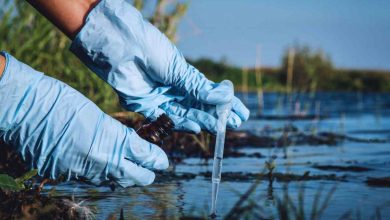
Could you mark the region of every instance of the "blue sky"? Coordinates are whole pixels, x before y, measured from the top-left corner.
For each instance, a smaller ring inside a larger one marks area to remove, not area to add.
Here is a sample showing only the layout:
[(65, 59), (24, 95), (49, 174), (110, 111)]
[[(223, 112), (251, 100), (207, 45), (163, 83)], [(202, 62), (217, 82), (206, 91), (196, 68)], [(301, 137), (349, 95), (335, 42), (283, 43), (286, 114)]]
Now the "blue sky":
[(345, 68), (374, 69), (390, 69), (390, 1), (382, 0), (363, 1), (359, 0), (340, 0), (316, 1), (304, 0), (298, 1), (276, 0), (192, 0), (188, 12), (179, 25), (179, 39), (178, 46), (186, 57), (194, 58), (207, 57), (216, 60), (221, 60), (224, 56), (230, 64), (242, 66), (254, 66), (256, 54), (256, 45), (260, 45), (261, 61), (264, 66), (276, 66), (280, 65), (282, 55), (288, 46), (297, 43), (310, 46), (314, 49), (323, 49), (331, 58), (336, 67)]

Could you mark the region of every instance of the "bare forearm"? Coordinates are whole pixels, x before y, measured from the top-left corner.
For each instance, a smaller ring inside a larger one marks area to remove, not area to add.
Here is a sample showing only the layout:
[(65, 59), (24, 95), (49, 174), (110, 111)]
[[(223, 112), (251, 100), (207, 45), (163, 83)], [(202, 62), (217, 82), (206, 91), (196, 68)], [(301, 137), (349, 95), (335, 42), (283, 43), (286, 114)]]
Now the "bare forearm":
[(89, 12), (100, 0), (26, 0), (50, 21), (55, 25), (70, 38), (73, 39), (82, 27), (84, 23), (85, 19)]
[(3, 72), (5, 68), (5, 60), (4, 55), (3, 57), (0, 53), (0, 79), (2, 76)]

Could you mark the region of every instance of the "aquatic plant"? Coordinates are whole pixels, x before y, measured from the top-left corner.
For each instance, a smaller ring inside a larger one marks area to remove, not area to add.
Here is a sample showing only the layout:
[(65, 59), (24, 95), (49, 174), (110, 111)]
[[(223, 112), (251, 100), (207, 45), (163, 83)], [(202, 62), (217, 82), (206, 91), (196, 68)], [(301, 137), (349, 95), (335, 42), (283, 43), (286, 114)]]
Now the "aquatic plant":
[(303, 183), (301, 186), (298, 194), (298, 198), (294, 199), (289, 195), (288, 184), (284, 184), (282, 198), (276, 195), (276, 204), (275, 209), (277, 216), (267, 213), (266, 209), (259, 204), (259, 200), (252, 198), (255, 193), (256, 189), (259, 185), (261, 181), (255, 181), (239, 199), (224, 218), (225, 219), (236, 219), (240, 218), (253, 219), (278, 219), (285, 220), (292, 219), (301, 220), (308, 219), (313, 220), (320, 219), (326, 209), (329, 205), (332, 197), (337, 187), (336, 185), (331, 188), (326, 195), (322, 195), (323, 190), (322, 186), (318, 189), (314, 199), (312, 207), (309, 213), (306, 213), (304, 207), (304, 193), (305, 189)]
[(196, 135), (192, 134), (191, 136), (196, 143), (200, 146), (200, 150), (202, 151), (207, 163), (207, 159), (213, 154), (211, 154), (212, 150), (210, 147), (211, 138), (211, 134), (208, 133), (203, 131), (198, 135)]
[[(354, 219), (357, 220), (368, 219), (368, 215), (366, 219), (362, 217), (362, 213), (359, 207), (357, 209), (353, 211), (352, 209), (345, 212), (339, 219), (342, 220), (350, 220)], [(375, 208), (374, 212), (369, 218), (369, 219), (374, 220), (381, 220), (383, 219), (382, 214), (382, 210), (388, 210), (390, 206), (390, 202), (384, 202), (383, 204)]]
[(31, 188), (31, 184), (28, 184), (27, 181), (28, 181), (32, 178), (37, 175), (38, 171), (36, 169), (27, 172), (21, 176), (17, 178), (14, 179), (14, 178), (6, 174), (0, 174), (0, 188), (1, 190), (5, 190), (20, 191), (26, 189)]
[(78, 202), (75, 199), (73, 193), (71, 200), (67, 199), (66, 199), (61, 200), (63, 201), (64, 205), (68, 207), (68, 215), (73, 219), (84, 219), (88, 220), (95, 219), (95, 214), (96, 210), (88, 206), (84, 206), (83, 203), (87, 200), (82, 200)]
[(265, 161), (265, 167), (268, 172), (267, 174), (269, 183), (269, 186), (272, 187), (274, 179), (273, 172), (276, 167), (275, 159), (278, 157), (274, 154), (272, 156), (271, 155), (267, 161)]
[[(266, 219), (266, 215), (264, 213), (264, 209), (259, 205), (257, 201), (252, 199), (252, 196), (256, 191), (261, 182), (260, 178), (257, 178), (251, 185), (246, 192), (242, 194), (238, 200), (233, 206), (231, 209), (224, 217), (225, 220), (236, 219), (240, 218), (244, 216), (251, 218), (258, 219)], [(265, 171), (261, 172), (262, 173)]]
[[(307, 219), (313, 220), (320, 219), (326, 209), (329, 205), (331, 199), (333, 195), (337, 188), (337, 185), (335, 185), (329, 190), (327, 194), (323, 197), (322, 193), (324, 188), (321, 186), (319, 187), (312, 203), (312, 207), (309, 215), (305, 213), (304, 204), (304, 188), (305, 190), (303, 183), (301, 186), (298, 195), (298, 197), (295, 201), (289, 194), (288, 190), (288, 186), (286, 183), (283, 188), (283, 198), (277, 197), (276, 202), (277, 200), (277, 206), (278, 218), (283, 220), (292, 219), (302, 220)], [(320, 201), (322, 198), (322, 202)]]

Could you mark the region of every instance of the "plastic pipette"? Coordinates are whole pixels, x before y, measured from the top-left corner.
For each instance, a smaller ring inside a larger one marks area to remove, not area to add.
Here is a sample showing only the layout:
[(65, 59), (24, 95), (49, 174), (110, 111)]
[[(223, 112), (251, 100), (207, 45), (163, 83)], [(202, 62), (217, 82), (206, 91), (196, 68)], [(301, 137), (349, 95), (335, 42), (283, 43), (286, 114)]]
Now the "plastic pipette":
[(231, 109), (231, 103), (225, 104), (216, 106), (216, 110), (218, 118), (217, 125), (217, 132), (215, 148), (213, 165), (212, 178), (212, 186), (211, 215), (212, 219), (216, 217), (216, 205), (219, 187), (219, 185), (221, 178), (221, 172), (223, 155), (225, 139), (227, 119)]

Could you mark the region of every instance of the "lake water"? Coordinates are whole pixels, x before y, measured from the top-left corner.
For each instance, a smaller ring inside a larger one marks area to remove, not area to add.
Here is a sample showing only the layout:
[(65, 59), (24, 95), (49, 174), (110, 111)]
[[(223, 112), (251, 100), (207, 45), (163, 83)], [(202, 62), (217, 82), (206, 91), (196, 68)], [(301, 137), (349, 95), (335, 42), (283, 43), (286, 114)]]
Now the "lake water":
[[(240, 129), (249, 131), (254, 134), (263, 134), (265, 128), (282, 128), (289, 123), (306, 133), (331, 132), (358, 139), (348, 139), (335, 146), (320, 145), (316, 146), (305, 144), (290, 146), (286, 149), (276, 148), (267, 148), (248, 146), (239, 149), (243, 152), (250, 153), (258, 152), (267, 157), (261, 158), (246, 157), (226, 158), (223, 162), (223, 172), (261, 173), (265, 162), (272, 155), (277, 155), (275, 172), (302, 175), (310, 171), (310, 175), (334, 174), (338, 177), (344, 177), (343, 181), (323, 180), (281, 182), (275, 181), (271, 189), (267, 181), (261, 181), (241, 207), (252, 204), (256, 213), (252, 217), (278, 218), (278, 206), (288, 193), (290, 203), (298, 209), (303, 208), (305, 217), (310, 217), (317, 197), (319, 208), (332, 189), (336, 188), (322, 214), (322, 219), (357, 218), (365, 219), (375, 216), (390, 220), (390, 188), (369, 186), (365, 181), (370, 177), (390, 177), (390, 94), (362, 93), (337, 93), (295, 94), (290, 97), (277, 93), (264, 93), (264, 109), (259, 110), (256, 94), (251, 93), (246, 95), (238, 94), (251, 110), (251, 119), (242, 125)], [(84, 204), (96, 207), (96, 219), (105, 219), (112, 213), (118, 214), (123, 208), (125, 219), (158, 219), (162, 217), (169, 219), (185, 216), (195, 216), (202, 217), (208, 215), (211, 190), (211, 180), (198, 173), (212, 171), (212, 161), (207, 162), (198, 158), (189, 158), (176, 165), (175, 173), (193, 173), (199, 175), (195, 178), (167, 181), (157, 178), (156, 183), (146, 187), (134, 187), (126, 189), (118, 189), (114, 192), (107, 188), (97, 188), (82, 184), (70, 183), (57, 186), (58, 193), (63, 196), (75, 195), (75, 202), (87, 200)], [(223, 173), (218, 202), (219, 218), (228, 214), (243, 194), (252, 186), (255, 180), (239, 181), (224, 180)], [(323, 170), (314, 168), (315, 165), (356, 166), (367, 168), (367, 171), (357, 172), (351, 171)], [(289, 115), (314, 116), (300, 120), (284, 117)], [(267, 132), (269, 136), (280, 135), (276, 132)], [(262, 111), (262, 117), (257, 117)]]

